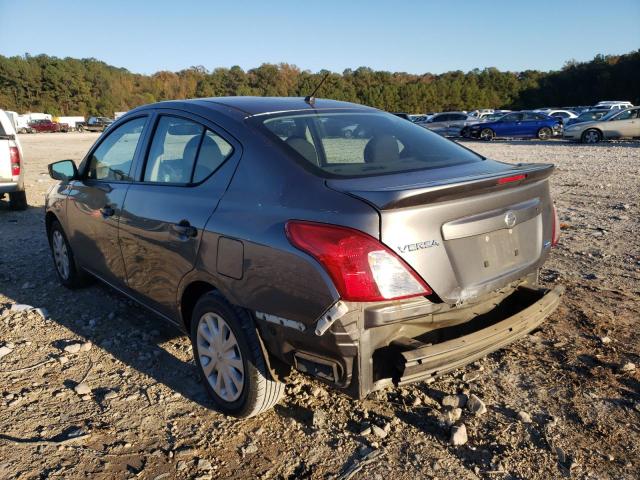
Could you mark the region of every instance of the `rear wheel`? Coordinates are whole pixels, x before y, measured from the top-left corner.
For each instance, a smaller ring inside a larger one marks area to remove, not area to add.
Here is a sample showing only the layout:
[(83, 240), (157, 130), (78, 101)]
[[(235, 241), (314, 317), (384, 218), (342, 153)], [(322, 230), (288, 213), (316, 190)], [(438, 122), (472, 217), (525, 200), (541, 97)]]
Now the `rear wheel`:
[(211, 292), (202, 296), (195, 306), (191, 321), (191, 338), (196, 365), (203, 379), (204, 386), (221, 412), (239, 417), (249, 417), (257, 415), (273, 407), (283, 397), (285, 384), (272, 379), (268, 370), (256, 329), (247, 312), (231, 305), (217, 292)]
[(539, 129), (537, 133), (537, 138), (541, 140), (545, 140), (550, 139), (553, 133), (552, 130), (548, 127), (544, 127), (540, 129)]
[(25, 210), (28, 206), (26, 196), (26, 191), (19, 191), (17, 192), (13, 192), (9, 193), (9, 205), (12, 210)]
[(81, 125), (79, 125), (76, 127), (78, 132), (82, 133), (84, 131), (84, 127)]
[(493, 140), (495, 137), (495, 133), (492, 129), (488, 128), (484, 128), (486, 129), (482, 129), (480, 133), (480, 137), (482, 140), (489, 141)]
[(600, 142), (602, 140), (602, 136), (600, 132), (598, 130), (594, 129), (588, 129), (582, 134), (581, 139), (582, 143), (588, 143), (592, 144)]
[(470, 136), (470, 131), (469, 127), (465, 127), (467, 126), (463, 127), (460, 133), (460, 135), (464, 138), (469, 138)]
[(20, 128), (18, 131), (19, 134), (26, 134), (27, 132), (28, 131), (24, 128)]
[(86, 285), (90, 279), (87, 274), (76, 266), (75, 259), (72, 250), (60, 223), (55, 219), (51, 225), (49, 231), (49, 241), (56, 270), (59, 279), (62, 284), (67, 287), (73, 289)]

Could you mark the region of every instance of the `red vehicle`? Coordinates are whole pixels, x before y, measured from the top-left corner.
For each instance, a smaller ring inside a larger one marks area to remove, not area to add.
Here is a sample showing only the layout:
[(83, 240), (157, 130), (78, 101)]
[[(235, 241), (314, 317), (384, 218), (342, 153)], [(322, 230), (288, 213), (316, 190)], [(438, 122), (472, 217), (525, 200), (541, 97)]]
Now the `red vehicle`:
[(65, 132), (69, 130), (67, 124), (61, 124), (45, 119), (40, 120), (35, 120), (29, 123), (29, 126), (34, 129), (37, 133), (46, 132)]

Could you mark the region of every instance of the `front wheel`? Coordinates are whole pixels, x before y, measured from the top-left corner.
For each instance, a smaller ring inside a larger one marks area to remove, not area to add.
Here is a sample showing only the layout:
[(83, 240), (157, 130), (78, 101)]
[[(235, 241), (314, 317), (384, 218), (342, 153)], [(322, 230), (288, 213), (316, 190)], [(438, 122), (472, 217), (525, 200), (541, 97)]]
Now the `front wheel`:
[(51, 225), (49, 231), (49, 241), (56, 270), (60, 282), (66, 287), (72, 289), (78, 288), (89, 283), (89, 278), (87, 274), (76, 266), (75, 259), (70, 245), (60, 223), (55, 219)]
[(600, 142), (602, 139), (601, 133), (597, 130), (593, 129), (588, 129), (582, 134), (581, 139), (582, 143), (586, 143), (593, 144)]
[(26, 134), (27, 132), (28, 131), (24, 128), (20, 128), (18, 131), (19, 134)]
[(545, 140), (550, 139), (553, 133), (552, 130), (548, 127), (544, 127), (540, 129), (539, 129), (537, 133), (537, 138), (541, 140)]
[(84, 127), (82, 125), (78, 125), (76, 128), (79, 133), (82, 133), (84, 131)]
[(201, 297), (194, 309), (191, 321), (191, 338), (195, 360), (206, 389), (221, 412), (238, 417), (249, 417), (257, 415), (273, 407), (283, 397), (285, 384), (273, 380), (268, 370), (257, 331), (247, 312), (231, 305), (217, 292), (210, 292)]
[(482, 140), (489, 141), (493, 140), (495, 138), (495, 134), (493, 130), (489, 128), (484, 128), (486, 129), (482, 129), (480, 133), (480, 137)]

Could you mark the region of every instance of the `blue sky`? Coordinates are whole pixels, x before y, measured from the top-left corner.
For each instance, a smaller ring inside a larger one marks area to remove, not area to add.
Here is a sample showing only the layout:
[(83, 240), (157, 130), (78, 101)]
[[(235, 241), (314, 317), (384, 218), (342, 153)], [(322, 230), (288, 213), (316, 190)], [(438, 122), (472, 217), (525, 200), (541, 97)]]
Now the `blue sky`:
[(375, 69), (416, 73), (468, 70), (493, 66), (503, 70), (558, 69), (569, 59), (589, 60), (599, 53), (607, 54), (626, 53), (640, 48), (640, 0), (541, 0), (517, 1), (469, 0), (437, 1), (317, 0), (309, 2), (268, 0), (223, 2), (180, 0), (134, 1), (0, 0), (0, 54), (7, 56), (44, 53), (61, 57), (94, 57), (113, 65), (141, 73), (150, 73), (160, 70), (179, 70), (194, 65), (202, 65), (209, 69), (239, 65), (246, 70), (264, 63), (287, 62), (315, 72), (323, 68), (335, 71), (366, 66)]

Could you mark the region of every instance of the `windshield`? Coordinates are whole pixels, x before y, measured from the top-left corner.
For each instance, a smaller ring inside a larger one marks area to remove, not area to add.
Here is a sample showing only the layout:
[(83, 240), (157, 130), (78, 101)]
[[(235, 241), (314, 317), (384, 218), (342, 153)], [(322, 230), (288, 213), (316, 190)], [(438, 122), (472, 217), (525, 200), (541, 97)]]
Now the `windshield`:
[(313, 167), (320, 169), (324, 175), (354, 177), (394, 173), (443, 167), (473, 162), (482, 161), (482, 157), (424, 128), (392, 115), (381, 113), (348, 113), (318, 112), (313, 114), (282, 114), (266, 117), (256, 117), (269, 132), (297, 153)]

